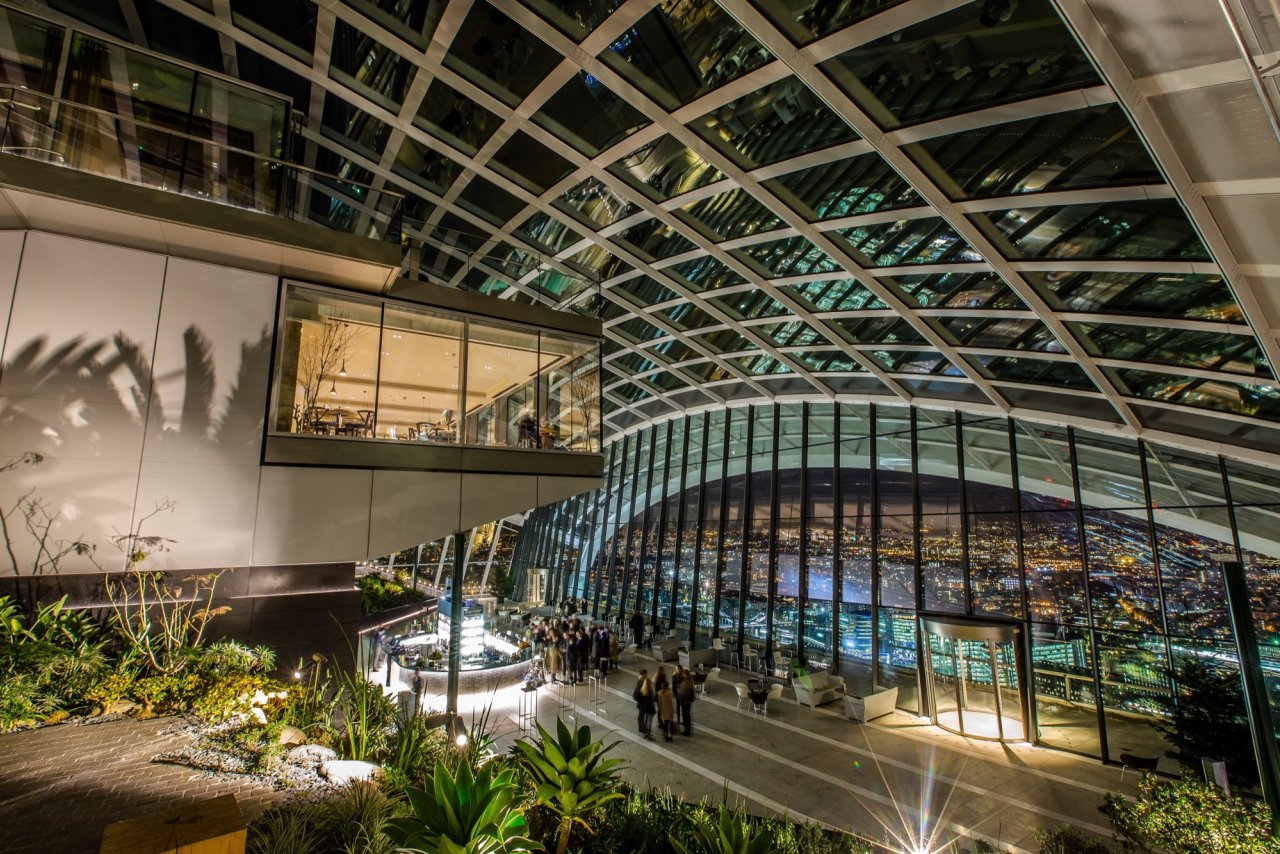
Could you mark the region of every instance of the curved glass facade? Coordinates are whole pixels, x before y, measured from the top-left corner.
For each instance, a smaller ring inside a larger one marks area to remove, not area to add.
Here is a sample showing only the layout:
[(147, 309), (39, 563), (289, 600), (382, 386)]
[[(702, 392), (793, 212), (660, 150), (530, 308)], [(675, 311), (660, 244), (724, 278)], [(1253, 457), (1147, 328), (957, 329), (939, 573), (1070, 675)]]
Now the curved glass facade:
[(919, 614), (1022, 626), (1019, 655), (1035, 689), (1028, 728), (1037, 742), (1106, 758), (1160, 742), (1145, 722), (1171, 698), (1170, 674), (1189, 656), (1234, 663), (1236, 657), (1219, 562), (1244, 561), (1268, 678), (1280, 698), (1280, 476), (1245, 463), (1054, 426), (925, 409), (873, 404), (786, 403), (707, 411), (628, 433), (607, 447), (606, 488), (534, 511), (519, 537), (512, 568), (547, 567), (547, 601), (584, 597), (595, 618), (625, 618), (633, 609), (702, 647), (718, 636), (730, 650), (749, 645), (841, 671), (853, 687), (897, 685), (901, 709), (922, 712), (918, 668)]

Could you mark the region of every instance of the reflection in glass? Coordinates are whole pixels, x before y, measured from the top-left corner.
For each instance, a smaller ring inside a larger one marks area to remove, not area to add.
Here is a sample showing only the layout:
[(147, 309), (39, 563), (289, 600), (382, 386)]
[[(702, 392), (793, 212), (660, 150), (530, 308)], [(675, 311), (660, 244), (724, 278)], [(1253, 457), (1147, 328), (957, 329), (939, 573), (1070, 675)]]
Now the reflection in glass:
[(947, 261), (974, 262), (983, 260), (941, 217), (928, 217), (874, 225), (852, 227), (838, 231), (861, 259), (864, 266), (894, 266), (908, 264), (927, 264)]
[(587, 72), (579, 72), (547, 100), (534, 116), (534, 120), (579, 149), (583, 153), (592, 157), (650, 123), (643, 115), (615, 95)]
[(678, 0), (661, 0), (658, 7), (639, 20), (611, 45), (600, 57), (668, 109), (673, 109), (762, 65), (772, 59), (768, 51), (718, 5), (682, 2)]
[(1071, 311), (1117, 313), (1161, 317), (1166, 316), (1240, 323), (1244, 316), (1221, 275), (1164, 273), (1072, 272), (1023, 273), (1052, 305)]
[(817, 221), (921, 205), (921, 197), (877, 154), (866, 154), (855, 157), (807, 168), (764, 182), (767, 186), (812, 221)]
[(410, 61), (397, 54), (374, 37), (338, 18), (335, 24), (329, 70), (330, 76), (355, 88), (393, 112), (398, 112), (417, 69)]
[(788, 159), (813, 150), (829, 147), (857, 138), (856, 133), (796, 78), (790, 77), (762, 89), (741, 97), (702, 117), (692, 124), (695, 130), (743, 168), (748, 169)]
[(839, 2), (832, 0), (754, 0), (754, 4), (762, 10), (796, 45), (803, 45), (871, 16), (903, 1), (899, 0), (846, 0)]
[(1210, 260), (1210, 256), (1177, 202), (1169, 198), (1145, 201), (1115, 202), (1033, 208), (1019, 208), (970, 216), (996, 244), (1004, 256), (1013, 259), (1034, 258), (1093, 259), (1108, 258)]
[(970, 3), (844, 53), (822, 64), (823, 69), (883, 127), (889, 128), (1097, 83), (1097, 74), (1047, 0), (1024, 0), (1020, 3)]
[(436, 79), (430, 83), (414, 118), (414, 124), (443, 139), (468, 154), (475, 154), (478, 150), (498, 128), (500, 122), (496, 116), (461, 93)]
[(1120, 107), (1112, 104), (1069, 112), (1052, 114), (970, 130), (906, 146), (904, 150), (938, 181), (952, 200), (1097, 187), (1163, 183), (1162, 176)]
[(1165, 402), (1280, 421), (1280, 387), (1274, 384), (1237, 382), (1224, 375), (1220, 380), (1132, 369), (1118, 369), (1113, 372), (1132, 396)]
[(561, 59), (561, 55), (496, 8), (486, 3), (479, 3), (472, 6), (454, 38), (444, 59), (444, 65), (511, 106), (519, 104)]
[(1079, 330), (1091, 353), (1104, 358), (1175, 365), (1233, 373), (1270, 377), (1271, 373), (1253, 335), (1164, 328), (1149, 325), (1069, 323), (1070, 327)]

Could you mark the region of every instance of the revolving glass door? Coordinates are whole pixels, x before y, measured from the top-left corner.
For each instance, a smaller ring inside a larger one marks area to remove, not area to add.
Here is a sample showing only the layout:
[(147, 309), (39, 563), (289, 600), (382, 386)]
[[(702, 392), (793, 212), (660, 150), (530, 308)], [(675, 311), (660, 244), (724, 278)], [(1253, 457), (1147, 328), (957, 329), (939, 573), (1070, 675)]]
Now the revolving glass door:
[(942, 729), (965, 736), (1005, 742), (1026, 741), (1024, 694), (1019, 668), (1019, 627), (1005, 624), (978, 624), (951, 622), (930, 618), (921, 618), (925, 640), (924, 676), (928, 693), (928, 713), (933, 722)]

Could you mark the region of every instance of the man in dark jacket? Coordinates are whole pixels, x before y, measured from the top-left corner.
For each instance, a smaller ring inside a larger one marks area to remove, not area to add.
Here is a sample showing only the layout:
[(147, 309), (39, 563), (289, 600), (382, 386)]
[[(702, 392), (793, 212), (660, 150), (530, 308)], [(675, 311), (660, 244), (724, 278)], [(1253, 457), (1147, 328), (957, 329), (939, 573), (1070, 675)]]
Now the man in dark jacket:
[(584, 672), (592, 654), (592, 639), (583, 629), (578, 628), (574, 643), (576, 652), (575, 661), (575, 680), (579, 682), (584, 681)]
[(645, 623), (638, 609), (633, 612), (631, 619), (630, 617), (629, 626), (633, 633), (635, 643), (638, 648), (643, 640), (643, 634)]
[(692, 673), (678, 666), (677, 673), (679, 678), (675, 685), (676, 700), (678, 707), (679, 719), (683, 725), (682, 733), (686, 736), (692, 735), (692, 725), (691, 708), (696, 696), (696, 684)]
[(602, 676), (607, 674), (609, 665), (609, 649), (608, 632), (602, 625), (593, 630), (593, 652), (592, 656)]

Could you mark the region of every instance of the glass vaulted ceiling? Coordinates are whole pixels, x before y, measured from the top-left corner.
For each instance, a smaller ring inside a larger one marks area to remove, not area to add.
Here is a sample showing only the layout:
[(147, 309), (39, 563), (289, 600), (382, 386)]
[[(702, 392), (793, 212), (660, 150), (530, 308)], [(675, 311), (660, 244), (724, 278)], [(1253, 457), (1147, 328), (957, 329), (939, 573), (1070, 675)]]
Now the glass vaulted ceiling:
[(292, 96), (302, 132), (298, 152), (330, 171), (354, 171), (409, 195), (410, 237), (422, 242), (420, 277), (597, 315), (607, 323), (606, 429), (615, 431), (691, 408), (773, 397), (854, 397), (1083, 418), (1280, 449), (1280, 385), (1248, 317), (1131, 124), (1048, 0), (985, 0), (964, 4), (911, 0), (701, 0), (344, 0), (335, 3), (169, 0), (59, 0), (57, 9), (130, 39)]

